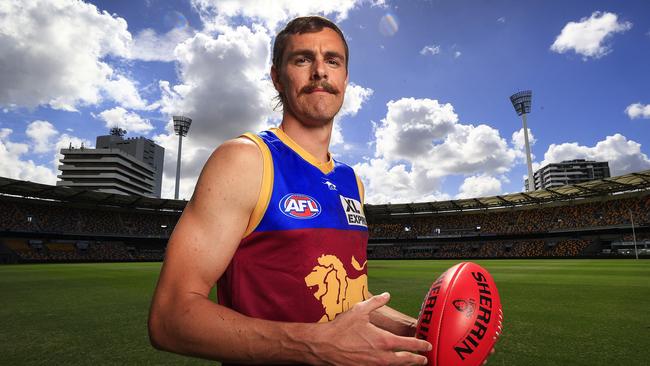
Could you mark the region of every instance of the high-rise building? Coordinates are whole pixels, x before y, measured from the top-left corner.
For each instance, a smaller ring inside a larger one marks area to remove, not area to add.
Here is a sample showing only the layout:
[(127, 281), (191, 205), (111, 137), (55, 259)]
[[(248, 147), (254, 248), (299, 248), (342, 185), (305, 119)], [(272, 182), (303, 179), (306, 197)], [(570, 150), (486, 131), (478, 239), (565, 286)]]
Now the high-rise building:
[[(534, 184), (535, 190), (585, 182), (610, 177), (610, 172), (608, 162), (604, 162), (588, 161), (583, 159), (570, 160), (549, 164), (534, 172)], [(527, 185), (528, 178), (525, 182)]]
[(112, 193), (160, 197), (164, 156), (164, 148), (143, 137), (124, 139), (125, 131), (118, 128), (112, 128), (110, 135), (97, 136), (95, 148), (87, 148), (83, 146), (76, 148), (71, 146), (67, 149), (61, 149), (62, 159), (59, 168), (61, 172), (57, 186), (67, 186)]

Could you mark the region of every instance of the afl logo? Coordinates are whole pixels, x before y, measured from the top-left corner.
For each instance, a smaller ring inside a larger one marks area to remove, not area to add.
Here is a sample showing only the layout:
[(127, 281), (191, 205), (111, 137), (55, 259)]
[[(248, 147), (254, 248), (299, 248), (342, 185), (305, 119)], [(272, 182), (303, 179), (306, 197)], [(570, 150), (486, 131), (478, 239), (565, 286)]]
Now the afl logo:
[(313, 198), (304, 194), (291, 193), (286, 195), (280, 200), (279, 207), (284, 214), (290, 217), (300, 219), (310, 219), (319, 215), (321, 211), (321, 205)]

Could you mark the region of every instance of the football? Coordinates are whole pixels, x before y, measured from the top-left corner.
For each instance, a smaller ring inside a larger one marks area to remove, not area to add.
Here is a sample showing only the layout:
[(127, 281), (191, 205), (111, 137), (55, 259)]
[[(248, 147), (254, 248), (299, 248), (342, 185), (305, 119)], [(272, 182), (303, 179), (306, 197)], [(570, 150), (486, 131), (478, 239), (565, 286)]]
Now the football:
[(432, 343), (432, 350), (425, 354), (429, 366), (479, 366), (487, 359), (502, 331), (503, 312), (500, 299), (495, 282), (489, 272), (477, 264), (470, 262), (462, 262), (448, 269), (433, 283), (422, 304), (417, 324), (416, 337)]

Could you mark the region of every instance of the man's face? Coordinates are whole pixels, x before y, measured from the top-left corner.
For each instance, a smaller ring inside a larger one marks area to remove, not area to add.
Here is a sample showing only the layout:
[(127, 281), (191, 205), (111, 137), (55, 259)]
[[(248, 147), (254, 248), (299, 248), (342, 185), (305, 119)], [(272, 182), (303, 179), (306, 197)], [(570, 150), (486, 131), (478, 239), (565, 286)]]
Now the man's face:
[(272, 69), (271, 73), (276, 90), (284, 95), (284, 111), (294, 115), (296, 119), (309, 126), (319, 126), (331, 121), (341, 108), (348, 80), (346, 65), (344, 43), (338, 34), (330, 28), (324, 28), (319, 32), (290, 35), (282, 58), (281, 70)]

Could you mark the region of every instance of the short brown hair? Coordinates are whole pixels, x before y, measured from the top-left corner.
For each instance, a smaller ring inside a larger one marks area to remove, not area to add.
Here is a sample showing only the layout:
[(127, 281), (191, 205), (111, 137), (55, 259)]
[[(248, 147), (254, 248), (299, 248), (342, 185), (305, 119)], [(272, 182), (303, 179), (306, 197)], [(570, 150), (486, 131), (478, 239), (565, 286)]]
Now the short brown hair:
[(273, 47), (273, 56), (272, 61), (273, 65), (279, 72), (282, 62), (282, 57), (287, 44), (287, 40), (290, 35), (308, 33), (318, 32), (325, 28), (329, 28), (335, 31), (342, 39), (345, 49), (345, 57), (346, 71), (348, 66), (349, 52), (348, 45), (342, 32), (338, 26), (328, 19), (320, 16), (306, 16), (296, 18), (290, 21), (283, 30), (278, 33), (275, 39)]
[[(290, 21), (283, 30), (278, 33), (274, 41), (272, 59), (272, 64), (279, 76), (282, 63), (282, 59), (288, 39), (289, 35), (318, 32), (325, 28), (329, 28), (335, 31), (341, 38), (343, 42), (345, 50), (345, 63), (346, 71), (348, 70), (349, 52), (348, 46), (345, 38), (339, 27), (334, 23), (328, 19), (320, 16), (306, 16), (296, 18)], [(274, 99), (279, 100), (274, 109), (276, 109), (284, 104), (284, 98), (281, 92)]]

